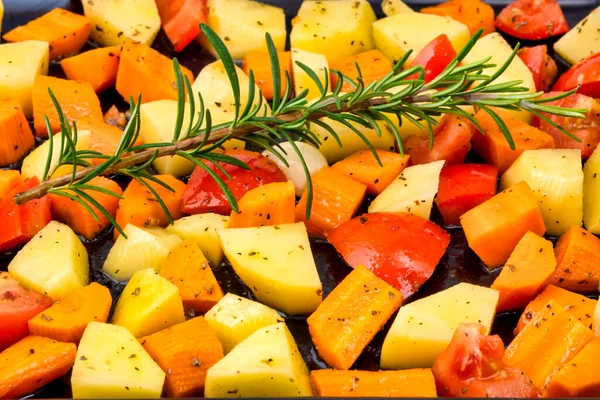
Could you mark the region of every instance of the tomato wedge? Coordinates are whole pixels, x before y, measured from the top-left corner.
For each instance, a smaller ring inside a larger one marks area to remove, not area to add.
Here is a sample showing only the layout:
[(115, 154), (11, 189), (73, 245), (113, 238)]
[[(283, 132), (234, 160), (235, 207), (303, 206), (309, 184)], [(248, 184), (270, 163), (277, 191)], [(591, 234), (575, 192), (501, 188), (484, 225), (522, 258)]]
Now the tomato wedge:
[(207, 22), (207, 13), (206, 0), (155, 0), (161, 20), (163, 29), (177, 52), (181, 51), (188, 45), (201, 33), (200, 24)]
[(436, 383), (438, 394), (445, 397), (475, 397), (482, 398), (491, 397), (514, 398), (534, 398), (539, 397), (539, 391), (527, 377), (519, 370), (506, 366), (502, 361), (504, 346), (502, 339), (497, 335), (485, 336), (486, 328), (480, 324), (460, 324), (457, 329), (450, 344), (436, 359), (432, 368)]
[[(450, 63), (457, 55), (447, 35), (443, 34), (435, 38), (423, 48), (410, 65), (410, 67), (421, 66), (425, 69), (425, 83), (429, 82), (438, 76)], [(418, 74), (413, 74), (406, 79), (418, 79)]]
[(600, 98), (600, 53), (596, 53), (574, 65), (561, 76), (555, 84), (552, 91), (568, 91), (578, 87), (579, 85), (578, 93), (595, 98)]
[(407, 299), (411, 295), (432, 275), (437, 265), (444, 254), (450, 240), (450, 236), (445, 230), (428, 220), (411, 214), (403, 213), (374, 213), (362, 215), (338, 226), (328, 236), (328, 240), (342, 256), (350, 266), (364, 265), (380, 278), (402, 292), (403, 299)]
[(47, 308), (51, 306), (52, 302), (50, 297), (27, 290), (21, 287), (17, 280), (12, 277), (6, 272), (0, 272), (0, 352), (28, 335), (29, 335), (28, 322), (29, 320)]
[(557, 0), (515, 0), (501, 11), (496, 20), (496, 28), (516, 38), (530, 40), (539, 40), (562, 34), (570, 30), (561, 8)]
[[(219, 162), (220, 167), (232, 178), (230, 179), (214, 164), (206, 162), (207, 167), (223, 180), (232, 192), (236, 200), (240, 199), (244, 194), (250, 190), (271, 182), (285, 182), (286, 178), (282, 171), (268, 158), (259, 153), (243, 150), (229, 150), (223, 153), (244, 163), (250, 168), (249, 170), (227, 163)], [(181, 210), (188, 214), (195, 214), (212, 212), (224, 215), (229, 215), (232, 209), (226, 195), (209, 173), (203, 167), (196, 167), (189, 180), (183, 198)]]
[(539, 45), (532, 47), (524, 47), (519, 50), (518, 55), (532, 73), (536, 88), (537, 91), (548, 91), (558, 74), (558, 68), (555, 61), (547, 54), (547, 45)]

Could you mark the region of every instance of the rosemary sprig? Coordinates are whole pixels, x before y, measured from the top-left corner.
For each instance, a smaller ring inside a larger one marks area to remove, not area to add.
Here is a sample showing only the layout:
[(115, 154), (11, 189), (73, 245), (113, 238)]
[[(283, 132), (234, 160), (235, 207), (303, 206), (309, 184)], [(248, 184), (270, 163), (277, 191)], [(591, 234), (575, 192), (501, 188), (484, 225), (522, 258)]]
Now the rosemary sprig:
[[(243, 110), (240, 106), (241, 92), (234, 62), (223, 42), (211, 28), (204, 24), (200, 27), (219, 55), (229, 79), (235, 102), (234, 120), (213, 126), (210, 110), (205, 106), (201, 93), (194, 95), (189, 79), (182, 74), (177, 60), (173, 59), (178, 97), (177, 117), (172, 142), (135, 145), (140, 131), (140, 114), (141, 94), (136, 101), (130, 99), (131, 116), (115, 153), (111, 156), (77, 149), (77, 127), (71, 126), (51, 92), (61, 123), (60, 153), (55, 168), (52, 159), (53, 138), (50, 134), (50, 150), (42, 183), (35, 188), (16, 195), (14, 199), (18, 205), (51, 193), (69, 198), (81, 204), (97, 219), (96, 210), (107, 217), (119, 232), (125, 236), (121, 228), (105, 209), (85, 191), (96, 191), (120, 197), (89, 182), (99, 175), (122, 175), (138, 181), (152, 192), (172, 223), (169, 211), (149, 182), (153, 182), (171, 190), (169, 186), (149, 173), (149, 167), (159, 157), (177, 155), (187, 159), (204, 169), (220, 186), (234, 210), (238, 212), (236, 199), (225, 181), (230, 178), (220, 164), (231, 164), (248, 169), (245, 164), (230, 156), (212, 151), (231, 138), (237, 138), (272, 153), (286, 164), (285, 153), (278, 143), (288, 141), (301, 160), (307, 179), (307, 198), (306, 217), (310, 217), (313, 189), (307, 165), (294, 140), (301, 140), (318, 146), (320, 141), (310, 128), (313, 123), (327, 130), (341, 147), (340, 139), (324, 118), (340, 123), (356, 133), (379, 161), (373, 146), (357, 127), (363, 126), (381, 135), (380, 121), (393, 133), (402, 153), (403, 149), (398, 126), (405, 120), (430, 131), (430, 146), (434, 145), (433, 128), (438, 124), (434, 117), (444, 114), (456, 114), (468, 119), (481, 130), (474, 117), (459, 107), (471, 105), (485, 111), (495, 120), (510, 146), (514, 149), (511, 133), (493, 108), (511, 110), (526, 110), (545, 119), (543, 113), (584, 119), (586, 110), (575, 110), (549, 106), (545, 104), (567, 96), (574, 91), (548, 99), (539, 98), (542, 93), (528, 93), (521, 81), (494, 83), (516, 56), (518, 45), (509, 59), (491, 76), (485, 74), (485, 69), (496, 66), (487, 59), (465, 65), (460, 64), (481, 35), (481, 31), (475, 34), (457, 56), (435, 80), (425, 84), (423, 67), (417, 66), (402, 70), (410, 51), (381, 80), (365, 85), (360, 69), (357, 64), (358, 77), (353, 79), (336, 71), (325, 71), (324, 85), (315, 72), (305, 65), (297, 63), (319, 87), (320, 97), (311, 103), (307, 99), (307, 91), (291, 96), (292, 90), (288, 74), (281, 82), (276, 49), (268, 33), (266, 38), (272, 70), (274, 96), (270, 112), (260, 92), (256, 93), (253, 73), (249, 75), (248, 97)], [(73, 165), (71, 175), (47, 179), (60, 165)], [(329, 72), (339, 77), (336, 87), (329, 86)], [(86, 160), (92, 158), (105, 159), (100, 165), (90, 166)], [(190, 123), (184, 128), (185, 106), (189, 109)], [(345, 94), (340, 90), (346, 81), (353, 89)], [(396, 124), (389, 115), (399, 118)], [(557, 125), (566, 135), (573, 136)]]

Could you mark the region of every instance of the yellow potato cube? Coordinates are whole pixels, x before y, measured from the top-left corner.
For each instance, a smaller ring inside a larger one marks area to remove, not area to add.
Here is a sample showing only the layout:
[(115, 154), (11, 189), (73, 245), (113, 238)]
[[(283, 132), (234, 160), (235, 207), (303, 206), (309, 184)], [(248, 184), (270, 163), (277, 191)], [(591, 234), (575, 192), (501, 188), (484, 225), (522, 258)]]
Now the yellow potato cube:
[(315, 82), (297, 63), (298, 62), (304, 64), (314, 71), (319, 79), (319, 80), (324, 89), (329, 79), (328, 73), (329, 69), (328, 62), (325, 56), (295, 48), (292, 48), (292, 68), (295, 94), (298, 95), (305, 90), (309, 90), (306, 97), (308, 100), (320, 98), (321, 92)]
[(554, 50), (564, 59), (571, 64), (575, 64), (593, 54), (600, 52), (600, 5), (590, 13), (587, 17), (582, 20), (563, 36), (554, 44)]
[(413, 10), (401, 0), (383, 0), (381, 5), (383, 11), (386, 16), (389, 16), (401, 13), (414, 13), (415, 11)]
[(600, 147), (597, 147), (590, 158), (586, 162), (583, 168), (584, 174), (583, 203), (583, 218), (586, 229), (595, 234), (600, 234)]

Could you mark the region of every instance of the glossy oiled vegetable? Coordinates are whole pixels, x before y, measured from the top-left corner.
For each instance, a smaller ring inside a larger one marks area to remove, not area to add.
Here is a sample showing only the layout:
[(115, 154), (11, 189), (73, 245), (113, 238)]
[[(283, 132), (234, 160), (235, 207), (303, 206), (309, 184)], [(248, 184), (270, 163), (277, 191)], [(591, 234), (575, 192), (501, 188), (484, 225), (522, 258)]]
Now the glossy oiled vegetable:
[(588, 16), (581, 21), (555, 43), (554, 49), (559, 55), (570, 63), (574, 64), (595, 53), (600, 51), (600, 19), (600, 6), (591, 12)]
[(60, 63), (62, 68), (69, 80), (85, 81), (91, 83), (94, 89), (97, 93), (101, 92), (113, 86), (116, 82), (121, 50), (121, 46), (113, 46), (86, 51), (78, 55), (64, 59)]
[(0, 129), (3, 133), (3, 142), (0, 146), (0, 166), (6, 167), (19, 161), (32, 150), (35, 144), (33, 135), (20, 105), (15, 99), (0, 100)]
[(287, 182), (273, 182), (253, 189), (249, 191), (242, 197), (238, 203), (239, 212), (232, 211), (230, 218), (230, 228), (238, 228), (286, 224), (295, 222), (295, 189), (293, 183), (289, 181)]
[(319, 98), (321, 94), (318, 86), (314, 80), (302, 69), (298, 63), (299, 62), (307, 66), (316, 73), (322, 86), (324, 87), (329, 78), (328, 72), (329, 68), (328, 60), (324, 55), (292, 47), (291, 51), (294, 88), (296, 94), (299, 94), (307, 90), (306, 98), (310, 100)]
[(468, 26), (471, 35), (475, 34), (479, 29), (483, 29), (483, 35), (491, 33), (495, 31), (494, 22), (494, 10), (491, 5), (479, 0), (450, 0), (435, 6), (425, 7), (420, 11), (427, 14), (432, 14), (444, 16), (448, 16)]
[(400, 13), (413, 13), (414, 11), (407, 5), (401, 0), (383, 0), (381, 4), (383, 11), (385, 15), (389, 16)]
[(584, 175), (583, 198), (583, 218), (586, 229), (595, 234), (600, 234), (600, 150), (596, 150), (583, 166)]
[[(334, 62), (330, 62), (330, 67), (331, 71), (338, 71), (355, 81), (359, 76), (359, 70), (364, 84), (367, 85), (380, 80), (392, 70), (392, 64), (381, 51), (374, 49), (340, 59)], [(331, 87), (336, 87), (338, 80), (337, 74), (330, 72)], [(342, 85), (341, 92), (352, 91), (353, 87), (347, 82)]]

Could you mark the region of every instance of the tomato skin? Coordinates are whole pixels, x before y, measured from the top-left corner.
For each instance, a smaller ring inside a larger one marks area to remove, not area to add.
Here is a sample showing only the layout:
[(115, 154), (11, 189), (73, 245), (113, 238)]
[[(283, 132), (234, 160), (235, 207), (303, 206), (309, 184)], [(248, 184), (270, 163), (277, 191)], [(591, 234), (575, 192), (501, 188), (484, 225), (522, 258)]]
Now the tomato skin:
[(557, 0), (515, 0), (503, 9), (496, 18), (496, 28), (518, 39), (535, 40), (539, 40), (562, 34), (567, 32), (569, 28), (561, 8)]
[[(443, 34), (434, 39), (424, 47), (410, 65), (410, 67), (421, 66), (425, 69), (425, 83), (428, 83), (439, 75), (457, 55), (447, 35)], [(418, 74), (413, 74), (406, 79), (418, 79)]]
[(156, 4), (160, 15), (163, 29), (177, 52), (181, 51), (186, 47), (201, 33), (200, 24), (207, 22), (207, 13), (206, 0), (156, 0)]
[[(268, 183), (277, 182), (285, 182), (286, 178), (282, 171), (268, 158), (259, 153), (243, 150), (227, 150), (224, 154), (235, 158), (247, 164), (250, 170), (222, 162), (218, 163), (233, 179), (229, 180), (213, 163), (206, 163), (210, 169), (223, 179), (232, 192), (238, 202), (242, 196), (250, 190)], [(196, 167), (189, 180), (183, 195), (181, 211), (187, 214), (195, 214), (212, 212), (224, 215), (229, 215), (232, 209), (224, 193), (213, 178), (202, 167)]]
[(547, 45), (539, 45), (532, 47), (524, 47), (519, 50), (518, 55), (532, 73), (537, 91), (548, 91), (558, 74), (558, 68), (555, 61), (547, 54)]
[(437, 265), (444, 254), (450, 240), (450, 236), (445, 230), (428, 220), (411, 214), (403, 213), (374, 213), (363, 215), (341, 224), (328, 235), (327, 239), (343, 257), (346, 262), (351, 266), (363, 265), (379, 277), (397, 289), (401, 291), (405, 300), (417, 290), (433, 273)]
[(501, 338), (497, 335), (485, 336), (485, 326), (478, 324), (460, 324), (455, 332), (452, 340), (448, 347), (437, 357), (432, 368), (436, 383), (438, 394), (443, 397), (482, 397), (531, 398), (539, 398), (539, 391), (523, 373), (517, 369), (505, 366), (501, 359), (504, 353), (504, 345)]
[(50, 297), (22, 288), (19, 283), (6, 272), (0, 272), (0, 351), (1, 351), (29, 335), (28, 321), (41, 312), (52, 305), (52, 301)]
[(443, 217), (444, 221), (447, 225), (459, 225), (461, 215), (495, 195), (497, 188), (498, 169), (494, 166), (485, 164), (459, 164), (450, 166), (444, 167), (440, 174), (440, 180), (436, 203)]
[(600, 53), (596, 53), (574, 65), (559, 78), (551, 90), (556, 91), (568, 91), (578, 87), (579, 86), (577, 93), (595, 98), (600, 98)]

